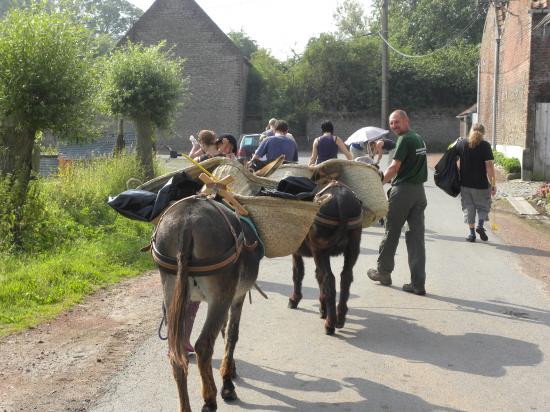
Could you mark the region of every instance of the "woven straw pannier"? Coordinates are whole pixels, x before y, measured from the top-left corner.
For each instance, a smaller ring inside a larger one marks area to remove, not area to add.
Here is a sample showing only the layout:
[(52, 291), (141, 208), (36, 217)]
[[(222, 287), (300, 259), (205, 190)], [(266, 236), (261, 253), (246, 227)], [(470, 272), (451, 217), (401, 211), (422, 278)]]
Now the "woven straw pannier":
[(362, 162), (358, 162), (339, 159), (331, 159), (315, 166), (314, 171), (313, 180), (322, 188), (332, 180), (337, 180), (350, 187), (361, 201), (364, 210), (363, 217), (363, 228), (368, 227), (386, 215), (388, 210), (388, 203), (381, 179), (377, 168)]
[(279, 181), (289, 176), (310, 178), (311, 179), (314, 173), (315, 169), (306, 165), (294, 164), (283, 164), (269, 176), (270, 179)]
[[(149, 191), (155, 193), (159, 191), (168, 181), (171, 178), (175, 175), (183, 171), (191, 178), (198, 181), (198, 176), (204, 171), (196, 165), (192, 164), (191, 165), (179, 170), (168, 173), (150, 180), (140, 185), (136, 189)], [(222, 157), (214, 157), (199, 163), (202, 167), (210, 172), (226, 159)]]
[(307, 234), (320, 208), (330, 197), (322, 197), (312, 202), (286, 199), (267, 196), (249, 196), (235, 195), (235, 197), (245, 208), (254, 222), (265, 247), (265, 256), (271, 258), (287, 256), (297, 251)]
[(269, 189), (274, 189), (277, 187), (278, 181), (273, 179), (256, 176), (245, 168), (244, 166), (235, 160), (226, 159), (213, 170), (213, 174), (216, 178), (221, 179), (228, 175), (233, 177), (233, 182), (227, 186), (232, 193), (247, 196), (253, 196), (257, 195), (262, 187)]

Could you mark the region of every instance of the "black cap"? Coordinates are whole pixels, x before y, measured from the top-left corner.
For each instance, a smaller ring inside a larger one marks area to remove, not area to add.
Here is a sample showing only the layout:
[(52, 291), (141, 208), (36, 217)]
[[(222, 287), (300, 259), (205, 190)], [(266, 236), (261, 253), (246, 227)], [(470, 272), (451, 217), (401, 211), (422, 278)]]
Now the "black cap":
[(231, 144), (232, 146), (232, 151), (235, 155), (237, 152), (237, 145), (238, 147), (237, 141), (233, 135), (229, 134), (222, 134), (217, 138), (216, 143), (221, 143), (225, 137)]

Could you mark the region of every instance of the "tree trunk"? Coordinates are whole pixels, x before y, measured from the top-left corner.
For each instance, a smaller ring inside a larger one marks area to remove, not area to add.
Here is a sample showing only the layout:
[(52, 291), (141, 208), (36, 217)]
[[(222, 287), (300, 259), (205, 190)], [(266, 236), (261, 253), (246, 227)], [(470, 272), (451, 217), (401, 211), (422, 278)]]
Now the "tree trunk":
[(31, 174), (32, 166), (34, 142), (36, 134), (36, 130), (27, 129), (19, 130), (13, 127), (5, 127), (0, 130), (0, 177), (9, 179), (8, 187), (11, 195), (11, 207), (15, 215), (14, 225), (12, 231), (15, 243), (20, 245), (21, 223), (23, 216), (23, 207), (25, 203)]
[(124, 134), (123, 130), (124, 126), (124, 121), (123, 119), (119, 119), (118, 129), (118, 133), (116, 141), (116, 147), (115, 145), (114, 155), (117, 156), (121, 154), (125, 147)]
[(135, 119), (135, 121), (137, 132), (137, 146), (136, 148), (138, 160), (140, 163), (144, 172), (146, 180), (151, 180), (154, 176), (152, 150), (152, 146), (154, 126), (152, 121), (145, 117)]

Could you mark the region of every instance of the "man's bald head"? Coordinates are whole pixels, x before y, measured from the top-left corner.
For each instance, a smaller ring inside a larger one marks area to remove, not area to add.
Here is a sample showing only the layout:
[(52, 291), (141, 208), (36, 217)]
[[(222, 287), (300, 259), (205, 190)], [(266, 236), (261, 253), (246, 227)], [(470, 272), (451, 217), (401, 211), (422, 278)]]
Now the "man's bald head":
[(390, 114), (389, 123), (391, 129), (395, 134), (399, 136), (408, 132), (409, 130), (409, 118), (406, 112), (402, 110), (396, 110)]

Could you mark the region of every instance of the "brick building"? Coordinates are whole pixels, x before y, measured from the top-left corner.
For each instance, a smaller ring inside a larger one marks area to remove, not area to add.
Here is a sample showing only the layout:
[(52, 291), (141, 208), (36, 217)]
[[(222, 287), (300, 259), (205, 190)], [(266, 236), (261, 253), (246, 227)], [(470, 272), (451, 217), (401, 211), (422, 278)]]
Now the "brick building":
[[(186, 59), (184, 72), (190, 79), (189, 87), (190, 95), (182, 109), (177, 113), (173, 132), (162, 131), (158, 137), (157, 148), (162, 149), (165, 143), (179, 150), (186, 150), (191, 146), (188, 140), (189, 134), (196, 134), (199, 129), (210, 129), (219, 133), (231, 133), (238, 137), (242, 133), (249, 63), (235, 45), (194, 0), (156, 0), (128, 32), (125, 37), (135, 43), (141, 43), (145, 45), (153, 45), (165, 39), (168, 47), (172, 47), (175, 54)], [(131, 123), (126, 121), (125, 128), (131, 130)]]
[(497, 117), (495, 139), (497, 149), (510, 157), (517, 157), (522, 165), (522, 178), (526, 180), (550, 179), (550, 27), (548, 23), (550, 12), (549, 0), (498, 0), (492, 2), (487, 15), (481, 47), (480, 58), (478, 120), (486, 126), (486, 138), (491, 142), (493, 135), (493, 104), (496, 40), (500, 35), (499, 69), (497, 79)]

